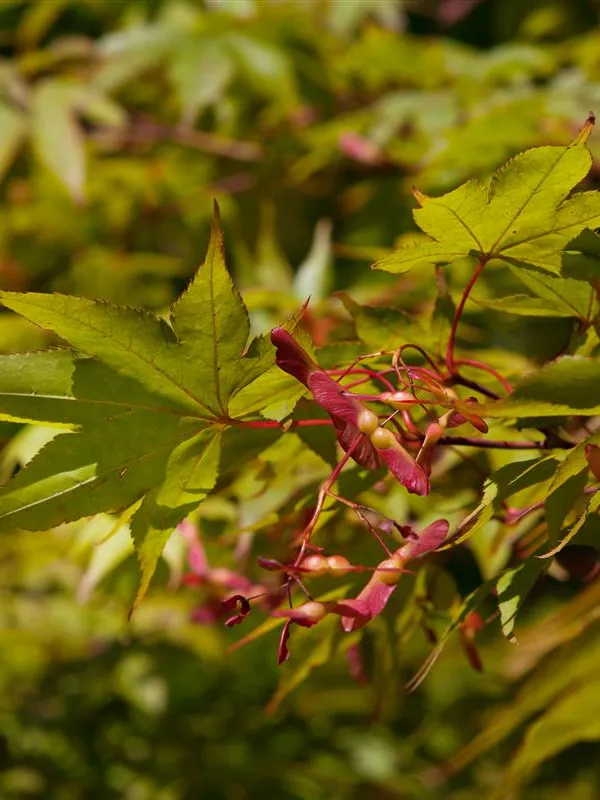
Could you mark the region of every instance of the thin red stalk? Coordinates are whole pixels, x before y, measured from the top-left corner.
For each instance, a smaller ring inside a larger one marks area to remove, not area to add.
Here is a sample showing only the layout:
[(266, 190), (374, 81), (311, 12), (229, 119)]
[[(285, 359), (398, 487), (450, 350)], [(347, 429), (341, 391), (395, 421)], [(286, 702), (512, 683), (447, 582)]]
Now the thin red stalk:
[(365, 368), (357, 368), (359, 369), (346, 370), (336, 369), (326, 370), (327, 374), (332, 375), (338, 375), (342, 377), (346, 375), (363, 374), (370, 376), (374, 380), (378, 380), (390, 391), (396, 391), (395, 387), (378, 371)]
[[(406, 409), (401, 409), (401, 415), (407, 430), (414, 432), (418, 432), (418, 429), (411, 416), (410, 417), (410, 412)], [(395, 420), (392, 421), (395, 422)]]
[(414, 349), (418, 351), (429, 363), (432, 367), (433, 371), (437, 373), (437, 366), (431, 356), (426, 352), (424, 348), (417, 344), (413, 343), (408, 343), (401, 346), (398, 351), (401, 358), (402, 354), (405, 349)]
[(420, 377), (424, 380), (431, 379), (439, 384), (441, 380), (439, 373), (435, 372), (424, 367), (406, 367), (407, 372), (411, 378), (415, 377), (420, 378)]
[[(252, 428), (274, 428), (283, 427), (284, 423), (278, 421), (262, 420), (254, 421), (234, 420), (229, 423), (245, 427)], [(291, 428), (298, 427), (323, 426), (330, 426), (333, 424), (331, 420), (327, 419), (308, 419), (304, 420), (294, 420), (285, 427)]]
[(348, 384), (344, 384), (344, 389), (349, 389), (354, 388), (354, 387), (365, 383), (371, 380), (370, 376), (366, 376), (352, 382)]
[(505, 390), (510, 394), (513, 390), (511, 384), (497, 371), (495, 369), (484, 363), (476, 360), (468, 359), (454, 360), (454, 366), (462, 365), (486, 371), (500, 382)]
[(359, 505), (353, 502), (331, 492), (328, 495), (341, 503), (346, 505), (352, 509), (356, 514), (365, 524), (369, 530), (374, 536), (380, 545), (389, 557), (392, 557), (392, 552), (386, 545), (382, 538), (366, 517), (362, 512)]
[(484, 267), (487, 262), (487, 257), (483, 256), (479, 261), (464, 290), (453, 319), (446, 355), (446, 366), (451, 374), (455, 374), (454, 351), (458, 325), (468, 298)]
[[(373, 378), (369, 375), (368, 375), (351, 382), (347, 384), (343, 384), (343, 388), (347, 390), (354, 387), (366, 383)], [(387, 373), (394, 372), (394, 370), (389, 369), (385, 370), (382, 370), (376, 373), (381, 377)], [(406, 381), (402, 380), (402, 383), (406, 383)], [(396, 389), (394, 386), (394, 392)], [(351, 373), (345, 373), (348, 374), (353, 374)]]
[(292, 566), (298, 566), (301, 562), (305, 552), (313, 530), (322, 511), (325, 500), (333, 484), (334, 484), (346, 463), (350, 458), (354, 447), (351, 447), (343, 456), (321, 487), (318, 494), (316, 505), (310, 520), (302, 532), (302, 540), (300, 548), (295, 560)]
[[(505, 519), (506, 524), (513, 525), (520, 521), (526, 516), (536, 511), (543, 509), (546, 501), (542, 500), (521, 509), (508, 509)], [(599, 491), (598, 486), (593, 486), (584, 488), (583, 493), (585, 495), (592, 495)]]

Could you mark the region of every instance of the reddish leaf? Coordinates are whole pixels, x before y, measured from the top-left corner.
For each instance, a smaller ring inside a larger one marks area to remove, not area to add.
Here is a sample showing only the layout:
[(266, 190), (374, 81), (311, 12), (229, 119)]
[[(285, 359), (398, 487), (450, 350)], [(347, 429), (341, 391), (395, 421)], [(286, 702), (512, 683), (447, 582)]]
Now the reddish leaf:
[(344, 631), (348, 632), (362, 628), (373, 618), (382, 612), (397, 585), (388, 585), (382, 582), (376, 572), (371, 579), (361, 591), (356, 599), (352, 600), (342, 601), (338, 604), (344, 609), (345, 614), (340, 621)]
[(401, 547), (397, 552), (401, 559), (407, 561), (415, 559), (438, 548), (443, 542), (447, 536), (449, 529), (449, 522), (443, 518), (432, 523), (423, 530), (419, 535), (413, 534), (409, 542)]
[(592, 473), (597, 480), (600, 481), (600, 447), (590, 444), (585, 447), (585, 453), (588, 464)]

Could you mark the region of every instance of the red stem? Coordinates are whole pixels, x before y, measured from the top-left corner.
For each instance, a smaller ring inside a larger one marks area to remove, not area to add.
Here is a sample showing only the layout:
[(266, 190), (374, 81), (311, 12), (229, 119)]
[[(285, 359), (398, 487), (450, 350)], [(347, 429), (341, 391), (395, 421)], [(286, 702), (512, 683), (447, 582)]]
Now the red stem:
[[(284, 427), (284, 423), (277, 421), (260, 420), (256, 421), (230, 420), (228, 423), (250, 428), (273, 428)], [(286, 426), (288, 428), (316, 426), (330, 426), (333, 424), (331, 420), (327, 419), (307, 419), (305, 420), (294, 420)]]
[(454, 352), (456, 336), (458, 325), (468, 298), (488, 259), (488, 256), (482, 256), (478, 263), (465, 288), (454, 316), (449, 338), (446, 356), (446, 365), (451, 375), (455, 373)]
[(312, 515), (308, 523), (302, 532), (301, 546), (294, 562), (291, 566), (296, 567), (301, 563), (312, 533), (322, 511), (325, 500), (331, 488), (337, 479), (343, 468), (350, 458), (355, 446), (347, 451), (332, 471), (330, 475), (320, 488), (317, 499), (317, 502)]
[(468, 366), (486, 371), (500, 382), (505, 390), (510, 394), (513, 390), (511, 384), (498, 372), (490, 366), (480, 361), (469, 359), (463, 359), (459, 360), (454, 360), (454, 366), (461, 365)]
[(340, 369), (334, 369), (326, 370), (327, 374), (332, 375), (339, 375), (343, 377), (347, 375), (362, 374), (367, 375), (374, 380), (378, 380), (390, 391), (396, 391), (395, 387), (379, 372), (364, 368), (359, 368), (357, 369), (346, 370)]
[[(514, 525), (526, 516), (536, 511), (541, 510), (545, 507), (546, 500), (543, 500), (521, 509), (508, 509), (505, 516), (505, 521), (507, 525)], [(597, 486), (583, 488), (583, 495), (594, 495), (599, 489)]]

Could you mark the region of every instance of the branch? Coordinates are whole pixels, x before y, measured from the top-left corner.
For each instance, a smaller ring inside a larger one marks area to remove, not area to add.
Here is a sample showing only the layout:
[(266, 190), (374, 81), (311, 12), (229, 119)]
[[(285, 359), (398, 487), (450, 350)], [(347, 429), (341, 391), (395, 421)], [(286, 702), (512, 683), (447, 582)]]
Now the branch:
[(169, 126), (149, 120), (139, 120), (125, 126), (98, 129), (90, 133), (90, 138), (102, 144), (107, 144), (111, 146), (122, 146), (128, 144), (148, 143), (153, 144), (168, 141), (173, 142), (214, 155), (246, 162), (257, 162), (262, 156), (262, 149), (260, 145), (254, 142), (228, 139), (215, 134), (184, 127)]
[(438, 445), (467, 446), (491, 449), (518, 450), (524, 450), (535, 449), (539, 450), (570, 449), (576, 445), (562, 440), (555, 442), (541, 441), (537, 442), (533, 441), (514, 441), (482, 439), (474, 437), (456, 436), (444, 436), (438, 440)]

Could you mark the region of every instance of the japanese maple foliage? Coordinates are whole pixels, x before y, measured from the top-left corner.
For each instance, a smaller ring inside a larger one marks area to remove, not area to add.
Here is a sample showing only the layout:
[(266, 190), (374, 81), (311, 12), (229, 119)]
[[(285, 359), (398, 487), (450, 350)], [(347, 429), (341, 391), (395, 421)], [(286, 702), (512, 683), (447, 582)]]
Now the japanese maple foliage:
[[(185, 539), (190, 567), (185, 582), (199, 597), (193, 620), (242, 628), (259, 623), (240, 643), (282, 626), (277, 660), (294, 662), (290, 631), (304, 627), (329, 652), (346, 649), (352, 673), (365, 678), (359, 655), (362, 638), (379, 616), (396, 622), (399, 636), (418, 628), (435, 644), (431, 656), (411, 685), (422, 681), (454, 629), (460, 631), (469, 663), (481, 670), (475, 635), (496, 616), (506, 637), (514, 638), (515, 617), (528, 593), (566, 545), (587, 533), (600, 508), (597, 417), (600, 412), (600, 247), (593, 229), (600, 226), (600, 193), (573, 190), (592, 166), (586, 142), (594, 124), (591, 117), (571, 145), (533, 148), (510, 160), (487, 181), (471, 181), (440, 197), (429, 197), (417, 190), (414, 216), (423, 236), (374, 265), (400, 275), (413, 267), (431, 276), (430, 327), (419, 321), (394, 326), (391, 338), (385, 310), (344, 301), (350, 318), (336, 320), (348, 338), (334, 338), (335, 319), (328, 319), (329, 342), (313, 357), (300, 342), (317, 319), (311, 306), (252, 340), (248, 311), (226, 268), (222, 228), (216, 207), (206, 261), (165, 316), (67, 295), (1, 292), (3, 305), (60, 337), (73, 348), (0, 357), (0, 413), (4, 419), (54, 425), (64, 429), (0, 490), (0, 530), (40, 530), (105, 511), (128, 522), (143, 573), (134, 608), (145, 594), (166, 542), (176, 529)], [(495, 341), (477, 346), (477, 328), (465, 326), (466, 308), (501, 308), (506, 314), (566, 317), (565, 303), (574, 322), (563, 347), (542, 365), (529, 363), (524, 377), (498, 356)], [(436, 579), (455, 550), (474, 543), (480, 560), (481, 586), (466, 596), (455, 582), (452, 607), (436, 609)], [(204, 555), (204, 526), (216, 518), (221, 526), (216, 566)], [(524, 284), (529, 295), (490, 297), (491, 289), (503, 286), (507, 276)], [(444, 275), (455, 270), (466, 277), (453, 298)], [(499, 528), (493, 548), (481, 535), (492, 521)], [(382, 345), (373, 349), (373, 320)]]

